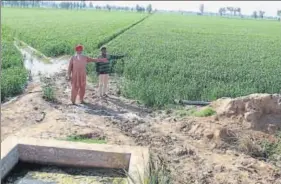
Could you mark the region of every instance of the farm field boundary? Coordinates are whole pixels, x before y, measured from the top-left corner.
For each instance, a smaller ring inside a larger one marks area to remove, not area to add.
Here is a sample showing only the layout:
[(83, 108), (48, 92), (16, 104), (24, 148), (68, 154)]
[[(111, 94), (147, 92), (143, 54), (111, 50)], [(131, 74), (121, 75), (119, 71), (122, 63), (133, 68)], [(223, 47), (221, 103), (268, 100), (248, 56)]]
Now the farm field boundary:
[(81, 44), (85, 46), (85, 54), (90, 55), (95, 54), (100, 46), (107, 43), (127, 30), (144, 20), (149, 15), (145, 14), (132, 13), (114, 12), (94, 12), (85, 11), (74, 12), (70, 11), (38, 10), (14, 9), (7, 9), (3, 8), (3, 24), (10, 27), (12, 32), (13, 36), (20, 40), (22, 40), (32, 47), (41, 52), (48, 57), (56, 57), (64, 55), (72, 55), (74, 45)]
[(129, 30), (135, 26), (139, 24), (145, 20), (150, 16), (152, 15), (148, 15), (138, 21), (125, 28), (118, 32), (110, 36), (109, 37), (102, 41), (98, 44), (97, 49), (98, 49), (102, 46), (107, 44), (119, 36), (125, 32)]
[[(146, 16), (140, 20), (134, 23), (120, 31), (114, 34), (102, 41), (98, 44), (97, 49), (94, 53), (95, 56), (98, 55), (100, 47), (101, 47), (108, 44), (113, 41), (120, 36), (126, 32), (129, 31), (136, 26), (143, 22), (151, 16), (154, 14), (151, 14)], [(91, 63), (87, 65), (87, 73), (90, 78), (90, 79), (92, 82), (97, 81), (97, 78), (95, 74), (95, 64), (93, 63)]]

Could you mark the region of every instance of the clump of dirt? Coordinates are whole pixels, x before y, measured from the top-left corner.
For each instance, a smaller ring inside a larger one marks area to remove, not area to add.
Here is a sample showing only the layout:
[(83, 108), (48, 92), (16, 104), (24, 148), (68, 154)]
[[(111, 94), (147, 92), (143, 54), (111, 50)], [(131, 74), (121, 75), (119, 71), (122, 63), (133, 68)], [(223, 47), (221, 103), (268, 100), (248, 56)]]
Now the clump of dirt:
[(223, 98), (213, 102), (211, 106), (216, 109), (217, 115), (221, 118), (227, 118), (238, 119), (243, 122), (247, 122), (250, 123), (250, 128), (257, 130), (263, 131), (269, 133), (274, 133), (281, 128), (281, 95), (277, 94), (250, 94), (252, 95), (237, 98), (233, 99), (229, 98)]

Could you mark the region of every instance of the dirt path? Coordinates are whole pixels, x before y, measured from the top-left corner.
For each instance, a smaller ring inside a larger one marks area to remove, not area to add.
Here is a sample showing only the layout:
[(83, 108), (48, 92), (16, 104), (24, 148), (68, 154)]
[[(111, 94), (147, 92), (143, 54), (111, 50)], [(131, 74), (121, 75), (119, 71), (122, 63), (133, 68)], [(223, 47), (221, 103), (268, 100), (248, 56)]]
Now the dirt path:
[(223, 137), (217, 136), (212, 132), (217, 132), (226, 127), (232, 127), (243, 128), (240, 124), (235, 121), (227, 120), (217, 120), (216, 117), (200, 118), (190, 117), (180, 118), (172, 113), (176, 110), (166, 111), (153, 111), (139, 105), (134, 101), (123, 98), (117, 95), (117, 86), (116, 78), (111, 79), (108, 99), (97, 99), (95, 85), (88, 82), (85, 101), (88, 103), (84, 105), (80, 104), (76, 106), (70, 105), (70, 86), (65, 79), (66, 74), (67, 62), (66, 61), (61, 70), (51, 75), (48, 80), (54, 87), (58, 103), (50, 103), (45, 101), (42, 97), (41, 82), (34, 83), (29, 85), (25, 93), (16, 100), (2, 106), (1, 123), (1, 141), (10, 135), (24, 136), (51, 139), (63, 138), (69, 135), (77, 134), (92, 133), (97, 132), (105, 136), (108, 144), (131, 145), (138, 145), (149, 146), (152, 154), (160, 156), (167, 162), (173, 178), (173, 184), (188, 184), (192, 183), (205, 184), (258, 184), (281, 184), (281, 176), (274, 166), (251, 157), (220, 146)]

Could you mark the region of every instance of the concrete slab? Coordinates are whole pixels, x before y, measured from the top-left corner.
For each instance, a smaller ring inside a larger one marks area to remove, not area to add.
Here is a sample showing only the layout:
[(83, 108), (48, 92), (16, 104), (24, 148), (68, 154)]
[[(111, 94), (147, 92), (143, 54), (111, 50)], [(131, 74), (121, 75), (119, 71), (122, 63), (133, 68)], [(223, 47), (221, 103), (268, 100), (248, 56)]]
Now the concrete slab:
[[(149, 152), (148, 148), (142, 147), (120, 146), (111, 145), (91, 144), (75, 142), (29, 138), (8, 137), (1, 144), (1, 179), (3, 179), (7, 174), (16, 164), (20, 160), (24, 162), (44, 164), (51, 164), (59, 166), (82, 167), (96, 167), (121, 169), (125, 169), (132, 178), (137, 181), (141, 178), (142, 182), (148, 170)], [(133, 183), (131, 180), (127, 183)]]
[(12, 169), (18, 162), (19, 158), (18, 146), (18, 142), (17, 138), (13, 137), (9, 137), (2, 142), (1, 143), (1, 154), (0, 169), (1, 179), (5, 177)]

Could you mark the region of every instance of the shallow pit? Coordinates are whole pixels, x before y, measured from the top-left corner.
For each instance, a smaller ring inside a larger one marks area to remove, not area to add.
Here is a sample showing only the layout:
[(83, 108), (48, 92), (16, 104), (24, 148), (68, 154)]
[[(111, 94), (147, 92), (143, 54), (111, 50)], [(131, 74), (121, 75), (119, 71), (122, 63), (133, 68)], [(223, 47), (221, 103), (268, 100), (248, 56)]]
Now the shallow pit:
[[(123, 184), (127, 183), (132, 184), (131, 177), (135, 180), (144, 180), (147, 176), (149, 156), (148, 148), (140, 147), (123, 146), (100, 144), (89, 144), (85, 143), (43, 139), (25, 138), (9, 137), (1, 143), (1, 180), (9, 183), (23, 184), (27, 182), (30, 184), (51, 184), (50, 182), (57, 184), (86, 183), (100, 183), (105, 184), (110, 183)], [(129, 177), (124, 177), (125, 170)], [(41, 180), (48, 178), (51, 180)], [(16, 177), (17, 173), (21, 176)], [(106, 172), (106, 176), (102, 175)], [(22, 170), (23, 167), (27, 168)]]
[(51, 165), (47, 165), (26, 163), (20, 161), (10, 172), (2, 181), (1, 183), (6, 184), (77, 184), (111, 184), (113, 183), (118, 184), (122, 184), (126, 183), (127, 179), (126, 178), (126, 174), (123, 169), (99, 168), (83, 168), (67, 167)]

